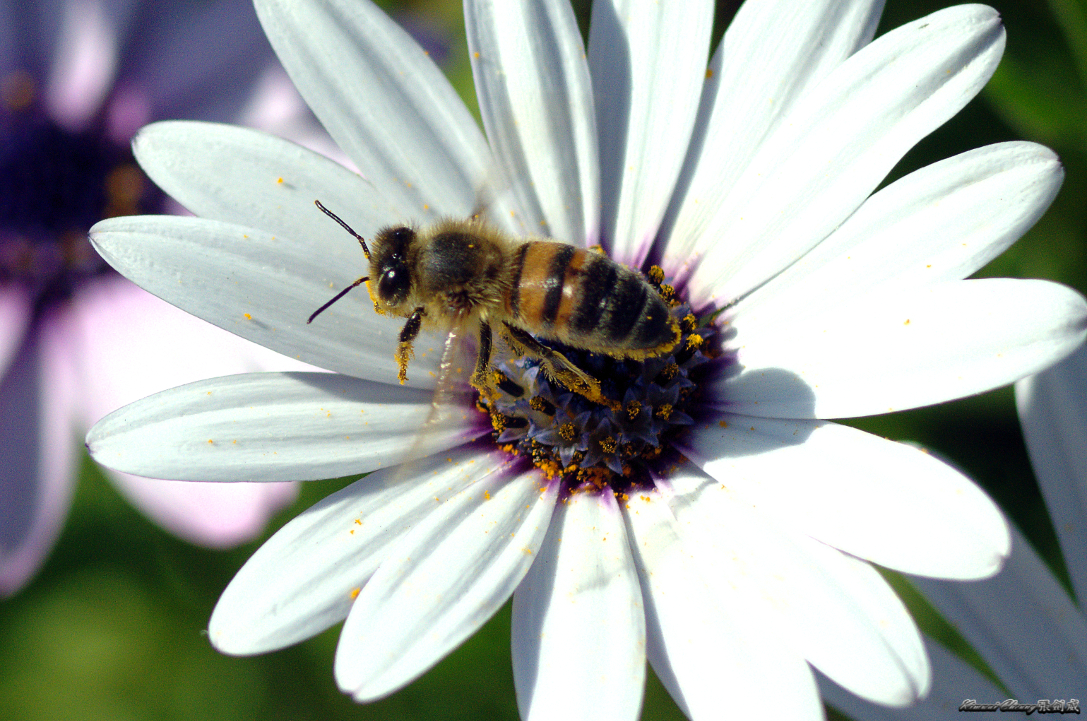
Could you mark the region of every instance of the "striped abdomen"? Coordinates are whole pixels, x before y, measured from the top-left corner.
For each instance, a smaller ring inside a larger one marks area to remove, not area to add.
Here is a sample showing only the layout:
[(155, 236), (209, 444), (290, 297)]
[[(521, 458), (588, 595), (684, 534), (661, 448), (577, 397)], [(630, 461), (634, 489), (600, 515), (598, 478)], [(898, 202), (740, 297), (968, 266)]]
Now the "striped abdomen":
[(510, 275), (512, 286), (507, 302), (507, 309), (514, 323), (539, 336), (557, 340), (572, 346), (620, 357), (642, 358), (666, 352), (674, 346), (679, 336), (678, 326), (671, 318), (668, 306), (642, 276), (603, 255), (553, 241), (530, 241), (519, 247), (513, 255)]

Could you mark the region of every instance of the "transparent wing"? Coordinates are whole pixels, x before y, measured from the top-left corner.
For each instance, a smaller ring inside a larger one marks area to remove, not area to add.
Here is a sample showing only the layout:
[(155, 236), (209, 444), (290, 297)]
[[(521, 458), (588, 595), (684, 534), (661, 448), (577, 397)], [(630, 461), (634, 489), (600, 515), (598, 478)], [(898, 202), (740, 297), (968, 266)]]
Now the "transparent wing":
[(490, 430), (486, 421), (475, 408), (475, 392), (468, 381), (475, 362), (475, 344), (469, 332), (471, 328), (465, 324), (454, 325), (446, 337), (439, 366), (436, 387), (428, 417), (416, 435), (397, 472), (391, 475), (386, 483), (389, 487), (416, 477), (420, 460), (438, 451), (449, 447), (448, 438), (461, 434), (470, 437), (474, 432), (477, 438)]

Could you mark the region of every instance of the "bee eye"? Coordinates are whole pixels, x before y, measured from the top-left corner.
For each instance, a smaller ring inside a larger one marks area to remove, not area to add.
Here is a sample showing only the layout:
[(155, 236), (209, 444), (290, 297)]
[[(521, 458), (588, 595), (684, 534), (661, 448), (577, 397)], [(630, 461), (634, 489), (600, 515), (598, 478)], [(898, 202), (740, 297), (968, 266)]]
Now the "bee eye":
[(378, 293), (382, 300), (391, 305), (398, 305), (406, 299), (409, 288), (409, 279), (405, 268), (398, 266), (384, 269), (378, 282)]

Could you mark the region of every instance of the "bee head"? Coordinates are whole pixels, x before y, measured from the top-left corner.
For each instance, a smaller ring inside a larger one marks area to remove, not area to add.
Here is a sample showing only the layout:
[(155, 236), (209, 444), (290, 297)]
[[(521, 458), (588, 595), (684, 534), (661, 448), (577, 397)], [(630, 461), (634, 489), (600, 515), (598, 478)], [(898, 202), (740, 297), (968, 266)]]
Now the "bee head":
[(411, 281), (407, 260), (409, 247), (416, 237), (416, 233), (410, 228), (403, 226), (385, 228), (375, 236), (370, 259), (371, 265), (370, 277), (376, 280), (378, 299), (389, 308), (395, 308), (406, 302), (410, 293)]

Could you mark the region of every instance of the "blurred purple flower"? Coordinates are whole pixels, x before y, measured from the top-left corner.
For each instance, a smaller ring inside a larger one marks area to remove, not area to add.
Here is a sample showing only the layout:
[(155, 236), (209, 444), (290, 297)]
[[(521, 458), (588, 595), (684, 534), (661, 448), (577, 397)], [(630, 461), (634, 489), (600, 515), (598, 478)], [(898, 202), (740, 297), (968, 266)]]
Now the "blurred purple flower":
[[(211, 376), (248, 371), (305, 367), (174, 309), (112, 272), (90, 247), (85, 231), (104, 216), (177, 209), (143, 177), (132, 158), (129, 139), (140, 126), (161, 117), (243, 121), (322, 150), (329, 148), (277, 63), (247, 0), (222, 0), (194, 5), (156, 0), (49, 0), (34, 3), (0, 0), (0, 469), (0, 597), (16, 592), (35, 573), (54, 543), (68, 511), (80, 457), (75, 444), (92, 422), (115, 408), (160, 389)], [(294, 484), (196, 484), (150, 480), (108, 471), (121, 493), (164, 528), (194, 543), (221, 548), (248, 540), (260, 532), (270, 515), (295, 498)]]

